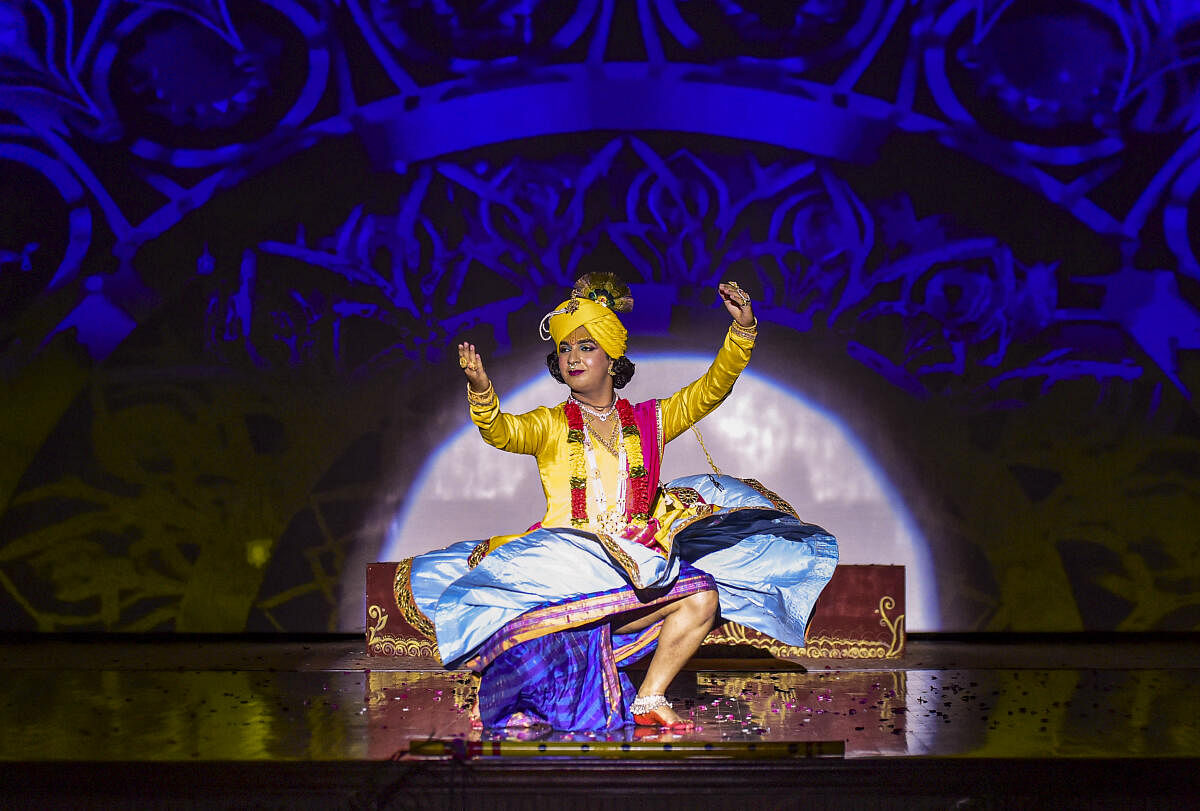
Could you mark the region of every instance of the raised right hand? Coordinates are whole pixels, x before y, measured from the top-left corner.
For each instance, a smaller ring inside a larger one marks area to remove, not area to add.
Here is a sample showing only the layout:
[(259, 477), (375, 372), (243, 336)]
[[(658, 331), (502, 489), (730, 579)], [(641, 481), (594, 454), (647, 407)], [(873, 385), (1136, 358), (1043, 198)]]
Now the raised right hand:
[(460, 366), (466, 376), (472, 390), (481, 393), (488, 391), (490, 383), (483, 364), (481, 356), (477, 352), (474, 345), (465, 342), (458, 345), (458, 354)]

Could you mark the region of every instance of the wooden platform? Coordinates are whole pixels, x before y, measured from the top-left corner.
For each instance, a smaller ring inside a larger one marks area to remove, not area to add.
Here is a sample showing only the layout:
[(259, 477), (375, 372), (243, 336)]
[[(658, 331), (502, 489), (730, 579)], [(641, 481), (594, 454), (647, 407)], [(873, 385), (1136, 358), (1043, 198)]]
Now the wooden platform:
[[(701, 658), (719, 656), (727, 658), (759, 651), (781, 659), (839, 658), (862, 659), (893, 659), (903, 655), (905, 640), (905, 574), (903, 566), (877, 565), (840, 565), (818, 599), (806, 631), (806, 647), (787, 645), (755, 630), (730, 622), (721, 623), (709, 633), (700, 653)], [(366, 644), (369, 655), (437, 657), (432, 622), (417, 608), (409, 586), (410, 559), (397, 562), (368, 563), (366, 573)]]

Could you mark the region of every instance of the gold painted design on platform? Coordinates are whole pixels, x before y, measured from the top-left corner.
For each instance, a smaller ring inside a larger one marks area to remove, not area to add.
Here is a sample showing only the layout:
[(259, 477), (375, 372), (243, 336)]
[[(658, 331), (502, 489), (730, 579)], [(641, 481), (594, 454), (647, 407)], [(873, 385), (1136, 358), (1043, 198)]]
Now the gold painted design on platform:
[(808, 640), (809, 644), (803, 648), (784, 647), (790, 652), (783, 655), (805, 658), (830, 658), (875, 659), (889, 658), (887, 653), (888, 645), (874, 640), (865, 640), (836, 637), (820, 636)]
[(885, 692), (879, 706), (879, 718), (881, 722), (899, 719), (901, 724), (906, 723), (907, 719), (906, 713), (907, 705), (907, 671), (901, 670), (889, 671), (892, 682), (891, 694), (889, 695)]
[(394, 582), (394, 594), (403, 619), (419, 633), (430, 641), (436, 641), (436, 632), (432, 621), (418, 608), (411, 590), (411, 578), (412, 558), (406, 558), (397, 564)]
[(368, 615), (376, 623), (367, 627), (366, 640), (369, 654), (379, 656), (402, 656), (429, 657), (441, 661), (436, 645), (429, 641), (411, 637), (399, 637), (383, 633), (389, 618), (387, 613), (381, 606), (371, 605), (368, 609)]
[(465, 710), (469, 710), (476, 706), (481, 682), (481, 674), (469, 670), (462, 679), (456, 679), (456, 685), (453, 692), (455, 705)]
[(878, 612), (881, 616), (880, 623), (891, 632), (891, 641), (860, 639), (830, 635), (807, 637), (805, 647), (788, 645), (763, 634), (751, 634), (746, 627), (736, 623), (729, 623), (708, 636), (702, 644), (741, 644), (765, 651), (778, 658), (826, 658), (881, 659), (899, 658), (902, 654), (905, 642), (904, 614), (900, 614), (894, 619), (888, 618), (887, 611), (895, 608), (896, 601), (893, 597), (885, 595), (880, 600)]
[(888, 618), (887, 611), (895, 608), (896, 603), (893, 597), (885, 595), (880, 600), (878, 611), (881, 618), (879, 623), (891, 632), (891, 641), (886, 654), (887, 659), (899, 656), (903, 649), (905, 640), (905, 614), (900, 614), (893, 620)]
[[(758, 673), (742, 675), (709, 671), (697, 674), (697, 690), (702, 696), (706, 691), (727, 699), (741, 699), (746, 710), (738, 715), (750, 714), (752, 721), (762, 727), (769, 727), (787, 719), (792, 715), (811, 715), (811, 710), (800, 706), (798, 688), (821, 684), (822, 673), (788, 672), (781, 674)], [(886, 671), (864, 671), (847, 676), (844, 672), (839, 678), (843, 688), (838, 692), (846, 692), (845, 680), (853, 682), (858, 679), (862, 689), (872, 689), (878, 708), (878, 719), (881, 723), (898, 720), (902, 726), (906, 721), (907, 673), (901, 670)], [(886, 686), (885, 679), (890, 679), (890, 687)]]

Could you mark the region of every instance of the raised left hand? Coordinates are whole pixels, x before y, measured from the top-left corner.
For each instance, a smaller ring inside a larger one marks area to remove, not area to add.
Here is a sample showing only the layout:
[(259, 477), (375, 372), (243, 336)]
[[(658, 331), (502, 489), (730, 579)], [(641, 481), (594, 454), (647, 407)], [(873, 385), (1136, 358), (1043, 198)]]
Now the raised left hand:
[(755, 322), (749, 294), (743, 289), (737, 286), (737, 282), (719, 283), (718, 291), (722, 299), (722, 303), (733, 318), (740, 326), (750, 328)]

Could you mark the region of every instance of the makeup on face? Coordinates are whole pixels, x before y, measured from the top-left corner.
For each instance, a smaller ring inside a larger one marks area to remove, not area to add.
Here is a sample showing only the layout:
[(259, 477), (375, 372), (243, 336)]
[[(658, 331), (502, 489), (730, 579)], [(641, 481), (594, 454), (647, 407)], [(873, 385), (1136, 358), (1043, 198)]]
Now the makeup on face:
[(558, 348), (558, 357), (560, 372), (565, 380), (572, 384), (581, 383), (597, 374), (607, 375), (608, 358), (605, 352), (582, 326), (564, 338)]

